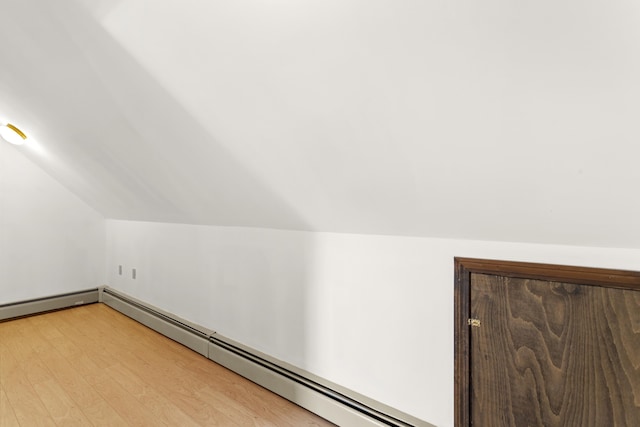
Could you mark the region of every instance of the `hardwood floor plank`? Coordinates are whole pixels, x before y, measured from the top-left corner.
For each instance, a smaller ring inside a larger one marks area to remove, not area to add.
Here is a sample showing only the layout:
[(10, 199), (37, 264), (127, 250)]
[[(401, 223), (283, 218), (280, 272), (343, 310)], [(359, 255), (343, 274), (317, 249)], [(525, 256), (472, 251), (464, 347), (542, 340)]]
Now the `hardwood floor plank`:
[(0, 426), (38, 425), (142, 426), (175, 425), (186, 426), (332, 426), (328, 422), (232, 372), (102, 304), (95, 304), (66, 310), (0, 323), (0, 403), (6, 416), (0, 417)]
[(198, 424), (158, 391), (153, 387), (143, 381), (135, 374), (125, 367), (118, 365), (110, 367), (106, 370), (110, 377), (123, 387), (128, 393), (136, 398), (139, 402), (153, 413), (157, 417), (166, 421), (169, 425), (184, 426), (198, 426)]
[(98, 427), (113, 427), (128, 426), (127, 422), (122, 419), (119, 415), (106, 401), (102, 400), (93, 405), (82, 408), (83, 412), (90, 421), (93, 426)]
[[(42, 348), (35, 342), (40, 341), (36, 335), (27, 332), (23, 332), (22, 328), (16, 328), (19, 338), (12, 341), (12, 345), (9, 349), (13, 355), (18, 365), (26, 374), (28, 380), (33, 385), (52, 379), (52, 374), (46, 367), (40, 358), (37, 349)], [(27, 323), (23, 322), (19, 325), (24, 325)]]
[(102, 396), (92, 387), (87, 383), (86, 379), (82, 377), (72, 364), (58, 353), (55, 349), (51, 349), (46, 355), (41, 356), (45, 364), (54, 375), (59, 384), (67, 393), (76, 404), (82, 407), (90, 406), (102, 400)]
[(90, 424), (88, 420), (80, 409), (54, 379), (34, 384), (34, 389), (57, 425), (72, 426), (86, 426)]
[(20, 427), (16, 417), (13, 409), (3, 389), (0, 385), (0, 427)]
[(28, 380), (24, 372), (19, 366), (18, 362), (12, 359), (12, 354), (3, 355), (3, 366), (6, 361), (12, 367), (6, 376), (2, 386), (8, 400), (20, 425), (25, 426), (55, 426), (55, 422), (41, 401), (39, 397)]
[(103, 378), (92, 385), (96, 390), (109, 404), (118, 414), (118, 415), (130, 425), (150, 426), (155, 425), (169, 425), (162, 419), (157, 418), (153, 413), (142, 405), (135, 397), (130, 395), (125, 389), (116, 382), (110, 379), (108, 374), (104, 373)]
[(11, 353), (9, 345), (3, 343), (9, 343), (10, 339), (8, 334), (0, 335), (0, 386), (4, 386), (12, 372), (13, 372), (18, 368), (18, 364), (14, 357)]

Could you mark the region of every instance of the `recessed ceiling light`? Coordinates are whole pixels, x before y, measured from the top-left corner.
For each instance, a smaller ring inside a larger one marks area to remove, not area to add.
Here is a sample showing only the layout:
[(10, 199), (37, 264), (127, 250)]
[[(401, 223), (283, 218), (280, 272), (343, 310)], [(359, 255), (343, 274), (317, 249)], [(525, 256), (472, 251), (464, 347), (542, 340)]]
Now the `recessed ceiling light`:
[(12, 144), (16, 145), (20, 145), (24, 144), (27, 138), (26, 134), (19, 129), (15, 126), (9, 123), (0, 126), (0, 135), (3, 139)]

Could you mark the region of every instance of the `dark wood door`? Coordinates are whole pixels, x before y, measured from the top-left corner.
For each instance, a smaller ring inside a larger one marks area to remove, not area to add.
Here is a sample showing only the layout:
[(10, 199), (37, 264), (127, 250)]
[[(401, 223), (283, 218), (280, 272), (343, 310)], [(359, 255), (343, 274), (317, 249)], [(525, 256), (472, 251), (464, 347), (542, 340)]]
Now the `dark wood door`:
[[(467, 306), (457, 310), (458, 324), (462, 329), (462, 313), (469, 313), (464, 333), (456, 332), (457, 339), (467, 340), (467, 347), (457, 345), (456, 369), (465, 368), (467, 379), (457, 382), (457, 395), (468, 406), (461, 412), (457, 401), (457, 425), (488, 426), (549, 426), (640, 426), (640, 287), (627, 283), (607, 286), (603, 283), (582, 283), (590, 280), (573, 278), (568, 281), (547, 280), (538, 273), (528, 278), (526, 274), (503, 271), (496, 273), (470, 269), (466, 280), (468, 287)], [(466, 390), (459, 389), (466, 381)], [(462, 356), (466, 357), (463, 363), (458, 359)]]

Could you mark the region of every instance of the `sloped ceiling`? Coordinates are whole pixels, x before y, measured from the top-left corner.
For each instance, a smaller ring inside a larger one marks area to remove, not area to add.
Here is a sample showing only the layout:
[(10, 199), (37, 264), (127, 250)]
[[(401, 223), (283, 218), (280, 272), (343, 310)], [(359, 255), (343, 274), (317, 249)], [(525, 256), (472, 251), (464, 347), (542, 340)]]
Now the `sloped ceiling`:
[(519, 2), (505, 0), (469, 1), (293, 0), (229, 1), (173, 0), (2, 0), (0, 75), (0, 114), (25, 128), (36, 138), (40, 149), (17, 148), (108, 218), (329, 231), (614, 246), (640, 247), (640, 201), (636, 189), (640, 179), (640, 6), (636, 0), (553, 1)]

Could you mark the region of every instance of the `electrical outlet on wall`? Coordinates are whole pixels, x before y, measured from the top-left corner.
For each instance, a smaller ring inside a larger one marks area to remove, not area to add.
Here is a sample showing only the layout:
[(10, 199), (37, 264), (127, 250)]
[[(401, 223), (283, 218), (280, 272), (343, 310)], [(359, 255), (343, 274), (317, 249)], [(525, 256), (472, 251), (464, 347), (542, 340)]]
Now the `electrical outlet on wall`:
[(135, 279), (136, 279), (136, 277), (137, 273), (135, 268), (133, 268), (132, 271), (132, 278)]
[(122, 275), (123, 271), (122, 265), (119, 265), (118, 267), (118, 271), (119, 275)]

